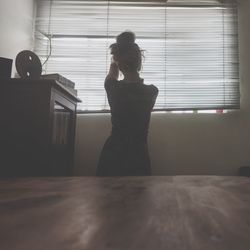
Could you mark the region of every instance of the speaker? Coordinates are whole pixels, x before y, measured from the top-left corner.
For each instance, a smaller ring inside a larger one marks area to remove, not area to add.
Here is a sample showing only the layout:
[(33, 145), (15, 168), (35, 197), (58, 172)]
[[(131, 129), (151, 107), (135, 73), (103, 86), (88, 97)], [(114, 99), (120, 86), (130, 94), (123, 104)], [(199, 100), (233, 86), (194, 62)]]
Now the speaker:
[(11, 59), (0, 57), (0, 78), (11, 78), (12, 66), (13, 60)]
[(42, 71), (42, 66), (41, 62), (39, 58), (34, 52), (28, 50), (24, 50), (17, 54), (15, 62), (16, 68), (18, 73), (21, 78), (28, 78), (39, 79), (41, 75)]

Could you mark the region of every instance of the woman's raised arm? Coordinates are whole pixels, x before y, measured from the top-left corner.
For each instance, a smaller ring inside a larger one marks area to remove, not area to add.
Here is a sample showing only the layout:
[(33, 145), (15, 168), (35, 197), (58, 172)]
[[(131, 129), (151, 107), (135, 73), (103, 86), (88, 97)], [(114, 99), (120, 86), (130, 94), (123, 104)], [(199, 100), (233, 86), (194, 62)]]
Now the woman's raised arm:
[(110, 65), (110, 67), (107, 77), (106, 75), (106, 79), (117, 80), (118, 80), (119, 74), (119, 69), (117, 63), (114, 61), (112, 61)]

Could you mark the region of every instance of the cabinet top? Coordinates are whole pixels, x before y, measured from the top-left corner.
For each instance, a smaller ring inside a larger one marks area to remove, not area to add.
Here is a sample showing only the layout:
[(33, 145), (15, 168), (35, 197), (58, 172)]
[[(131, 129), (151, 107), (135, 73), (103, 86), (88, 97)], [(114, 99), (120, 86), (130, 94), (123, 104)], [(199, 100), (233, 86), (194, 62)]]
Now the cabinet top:
[(41, 85), (47, 86), (52, 88), (52, 87), (62, 92), (76, 102), (81, 102), (81, 98), (80, 100), (70, 89), (66, 87), (58, 81), (57, 80), (43, 79), (33, 79), (15, 78), (12, 78), (8, 79), (0, 79), (1, 87), (4, 85), (6, 86), (9, 85), (20, 85), (18, 84), (34, 86)]

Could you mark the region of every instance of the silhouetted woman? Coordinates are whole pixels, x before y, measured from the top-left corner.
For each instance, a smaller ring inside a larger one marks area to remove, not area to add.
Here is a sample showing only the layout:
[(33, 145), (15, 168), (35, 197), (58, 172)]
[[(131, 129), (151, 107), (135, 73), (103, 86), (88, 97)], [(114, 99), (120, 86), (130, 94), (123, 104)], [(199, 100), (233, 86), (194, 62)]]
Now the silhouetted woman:
[[(141, 68), (142, 56), (142, 52), (139, 47), (135, 42), (135, 35), (131, 32), (124, 32), (116, 37), (116, 42), (110, 46), (111, 52), (113, 56), (109, 72), (105, 80), (105, 87), (111, 111), (112, 132), (110, 136), (106, 141), (100, 156), (97, 171), (97, 176), (127, 176), (150, 175), (151, 173), (147, 142), (147, 137), (151, 113), (153, 107), (159, 90), (153, 85), (145, 85), (142, 78), (138, 75)], [(119, 69), (124, 76), (123, 80), (118, 81)]]

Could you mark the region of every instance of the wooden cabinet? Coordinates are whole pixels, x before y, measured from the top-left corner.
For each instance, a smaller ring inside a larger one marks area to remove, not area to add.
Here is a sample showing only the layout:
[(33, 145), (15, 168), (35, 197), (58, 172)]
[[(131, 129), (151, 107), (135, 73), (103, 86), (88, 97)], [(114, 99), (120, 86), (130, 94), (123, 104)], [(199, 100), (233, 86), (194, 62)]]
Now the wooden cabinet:
[(1, 80), (0, 83), (1, 88), (0, 93), (1, 121), (1, 147), (0, 170), (0, 177), (40, 176), (69, 176), (73, 174), (74, 142), (75, 133), (76, 111), (77, 104), (80, 100), (66, 88), (56, 81), (52, 80), (39, 80), (11, 79), (9, 80)]

